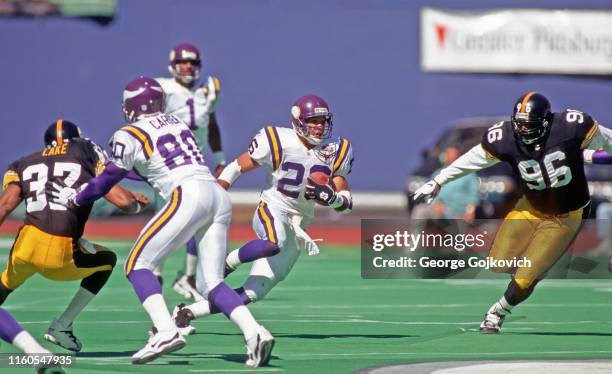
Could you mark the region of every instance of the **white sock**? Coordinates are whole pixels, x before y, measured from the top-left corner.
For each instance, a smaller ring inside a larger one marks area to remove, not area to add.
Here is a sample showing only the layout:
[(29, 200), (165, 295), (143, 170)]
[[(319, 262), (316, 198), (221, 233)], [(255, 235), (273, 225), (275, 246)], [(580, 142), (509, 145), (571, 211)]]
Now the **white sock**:
[(186, 307), (187, 308), (192, 311), (192, 312), (196, 318), (198, 318), (206, 316), (211, 314), (210, 309), (210, 305), (208, 301), (209, 300), (201, 300), (199, 301), (194, 303)]
[(246, 306), (242, 305), (235, 308), (230, 315), (230, 320), (236, 324), (240, 329), (247, 340), (253, 336), (257, 333), (257, 329), (259, 325), (252, 315), (250, 311)]
[(231, 252), (228, 255), (226, 259), (226, 263), (231, 267), (235, 269), (242, 264), (239, 258), (239, 249), (236, 249)]
[(190, 276), (195, 276), (197, 267), (198, 259), (198, 257), (193, 255), (189, 253), (186, 254), (185, 275)]
[(495, 312), (498, 314), (503, 316), (507, 314), (511, 311), (514, 306), (510, 305), (505, 298), (505, 296), (502, 296), (499, 301), (498, 301), (494, 304), (493, 304), (489, 310), (489, 312)]
[(84, 288), (80, 287), (62, 315), (58, 319), (60, 323), (64, 326), (69, 326), (73, 322), (76, 317), (90, 302), (96, 295)]
[(22, 351), (27, 354), (44, 353), (49, 353), (49, 351), (40, 345), (27, 331), (23, 330), (14, 337), (12, 344), (14, 345)]
[(160, 331), (169, 331), (175, 329), (175, 325), (169, 312), (167, 306), (163, 297), (161, 294), (153, 294), (144, 301), (142, 305), (149, 315), (155, 327)]

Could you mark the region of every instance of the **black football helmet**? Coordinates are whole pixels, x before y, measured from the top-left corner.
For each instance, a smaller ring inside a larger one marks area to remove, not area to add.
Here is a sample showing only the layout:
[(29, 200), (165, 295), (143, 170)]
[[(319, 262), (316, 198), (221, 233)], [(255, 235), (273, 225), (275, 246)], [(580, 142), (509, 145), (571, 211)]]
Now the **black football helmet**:
[(515, 104), (511, 118), (514, 134), (519, 140), (525, 144), (533, 144), (543, 139), (548, 133), (552, 120), (551, 106), (549, 101), (544, 95), (534, 92), (530, 92), (518, 98)]
[(44, 141), (45, 147), (52, 147), (64, 144), (65, 141), (74, 138), (78, 138), (82, 137), (82, 133), (78, 126), (71, 122), (66, 120), (58, 119), (47, 128), (44, 135)]

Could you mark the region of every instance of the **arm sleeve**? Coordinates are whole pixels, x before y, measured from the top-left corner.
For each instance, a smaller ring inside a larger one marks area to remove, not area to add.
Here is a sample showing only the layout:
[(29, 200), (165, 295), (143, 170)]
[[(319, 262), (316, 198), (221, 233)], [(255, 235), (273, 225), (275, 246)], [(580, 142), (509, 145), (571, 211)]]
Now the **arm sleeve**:
[(475, 146), (456, 160), (450, 165), (440, 171), (440, 173), (433, 178), (440, 186), (452, 180), (494, 165), (501, 161), (493, 157), (485, 151), (483, 147), (480, 144)]
[[(608, 154), (612, 154), (612, 130), (606, 127), (596, 124), (596, 127), (594, 128), (592, 136), (590, 136), (590, 140), (586, 145), (587, 149), (597, 150), (601, 149), (605, 150)], [(588, 138), (584, 140), (589, 140)]]
[(87, 187), (76, 196), (75, 200), (77, 204), (81, 206), (89, 204), (106, 195), (110, 190), (116, 184), (128, 174), (128, 171), (119, 167), (112, 163), (110, 163), (100, 175), (92, 179), (88, 182)]
[(261, 165), (266, 165), (272, 168), (273, 162), (272, 157), (272, 153), (267, 134), (265, 128), (259, 131), (252, 140), (251, 144), (249, 145), (248, 152), (251, 158), (256, 162)]

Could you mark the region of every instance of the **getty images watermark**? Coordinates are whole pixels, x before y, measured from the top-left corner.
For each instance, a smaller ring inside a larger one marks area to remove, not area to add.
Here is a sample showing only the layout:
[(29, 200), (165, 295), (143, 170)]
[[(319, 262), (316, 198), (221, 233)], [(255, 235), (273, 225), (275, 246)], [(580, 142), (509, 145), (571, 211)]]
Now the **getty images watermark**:
[[(481, 220), (468, 224), (462, 220), (362, 220), (361, 236), (362, 278), (500, 278), (507, 278), (506, 273), (513, 273), (518, 269), (530, 269), (547, 277), (562, 278), (611, 278), (607, 266), (610, 250), (602, 249), (596, 237), (595, 223), (586, 221), (582, 230), (572, 246), (566, 251), (545, 248), (545, 261), (542, 261), (542, 249), (536, 245), (521, 247), (520, 243), (528, 243), (529, 241), (516, 240), (517, 235), (497, 239), (496, 246), (505, 250), (490, 252), (494, 239), (503, 220)], [(528, 234), (521, 232), (519, 236)]]

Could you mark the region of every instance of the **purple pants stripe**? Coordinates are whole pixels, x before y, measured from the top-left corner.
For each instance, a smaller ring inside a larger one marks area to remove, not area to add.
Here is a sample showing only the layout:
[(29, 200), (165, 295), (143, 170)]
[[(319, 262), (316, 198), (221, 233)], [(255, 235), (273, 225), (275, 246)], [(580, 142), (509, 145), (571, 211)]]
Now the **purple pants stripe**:
[(6, 342), (12, 344), (14, 339), (23, 329), (19, 324), (12, 316), (9, 312), (2, 308), (0, 308), (0, 338)]

